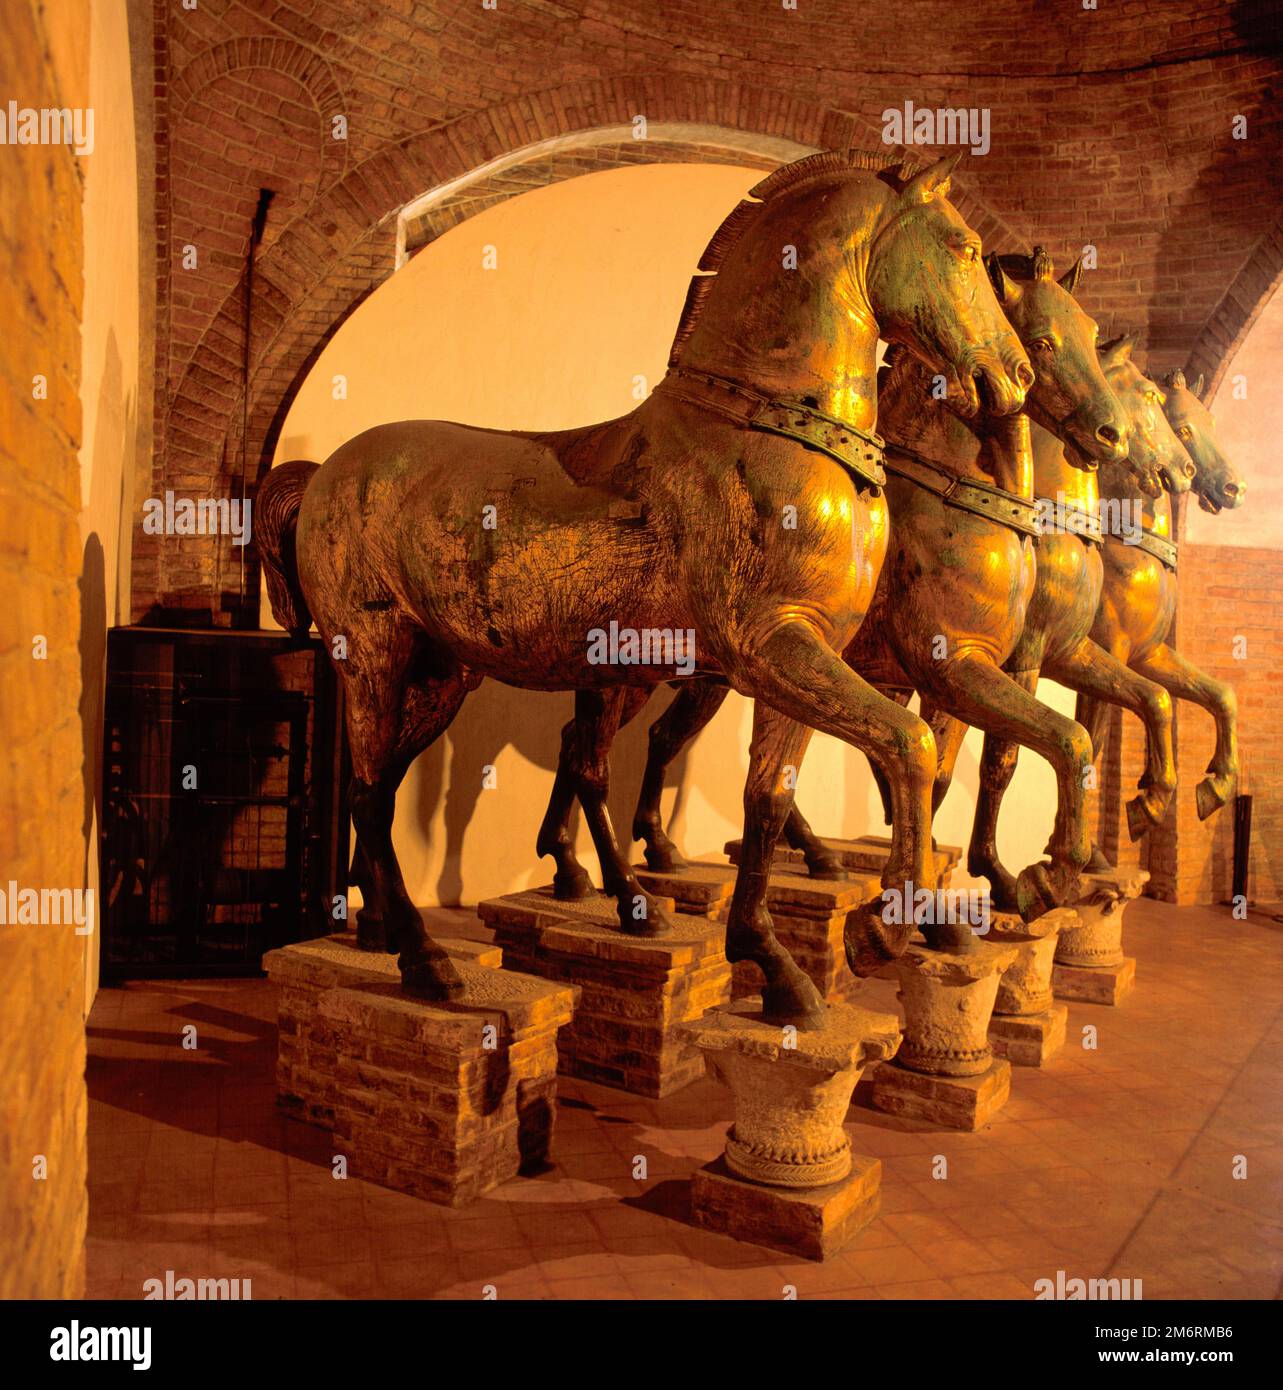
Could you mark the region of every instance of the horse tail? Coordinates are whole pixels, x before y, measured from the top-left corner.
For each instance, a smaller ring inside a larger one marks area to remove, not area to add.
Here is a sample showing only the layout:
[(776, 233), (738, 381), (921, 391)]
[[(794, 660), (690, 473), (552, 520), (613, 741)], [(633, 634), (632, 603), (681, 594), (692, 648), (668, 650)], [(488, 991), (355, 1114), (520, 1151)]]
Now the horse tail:
[(266, 580), (270, 607), (277, 622), (297, 639), (306, 637), (311, 628), (312, 616), (300, 585), (296, 562), (295, 545), (297, 521), (304, 493), (313, 476), (319, 471), (319, 464), (303, 460), (293, 460), (271, 469), (259, 488), (255, 501), (254, 532), (259, 557)]

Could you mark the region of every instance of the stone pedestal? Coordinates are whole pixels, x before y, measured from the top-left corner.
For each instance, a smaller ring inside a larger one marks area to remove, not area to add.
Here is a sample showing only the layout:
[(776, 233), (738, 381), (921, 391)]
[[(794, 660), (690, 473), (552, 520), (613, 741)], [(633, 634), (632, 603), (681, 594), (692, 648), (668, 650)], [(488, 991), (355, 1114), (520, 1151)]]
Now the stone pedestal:
[(1045, 1066), (1064, 1046), (1068, 1007), (1055, 1001), (1052, 990), (1052, 971), (1058, 933), (1063, 926), (1077, 922), (1072, 909), (1056, 909), (1028, 924), (1014, 914), (995, 914), (985, 940), (991, 944), (1014, 946), (1018, 955), (1001, 975), (988, 1034), (994, 1053), (1016, 1065)]
[(555, 1112), (558, 1029), (570, 1022), (576, 991), (476, 961), (487, 958), (486, 948), (441, 940), (466, 984), (462, 998), (445, 1003), (428, 1003), (403, 994), (394, 956), (356, 950), (354, 932), (271, 950), (263, 964), (279, 991), (278, 1096), (286, 1112), (332, 1130), (336, 1153), (346, 1155), (350, 1174), (450, 1206), (463, 1206), (522, 1171), (537, 1171), (548, 1160)]
[(1060, 929), (1053, 973), (1053, 988), (1057, 999), (1118, 1005), (1135, 987), (1135, 959), (1125, 955), (1121, 941), (1126, 908), (1139, 895), (1150, 875), (1140, 869), (1114, 869), (1084, 876), (1084, 896), (1072, 909), (1077, 921)]
[(823, 1260), (844, 1247), (877, 1213), (880, 1197), (881, 1162), (853, 1156), (843, 1123), (860, 1074), (868, 1062), (893, 1056), (901, 1036), (897, 1018), (848, 1005), (830, 1005), (824, 1025), (814, 1030), (789, 1029), (762, 1019), (760, 998), (749, 998), (718, 1009), (683, 1030), (703, 1054), (711, 1073), (731, 1090), (734, 1118), (722, 1157), (698, 1172), (692, 1182), (692, 1219), (698, 1226), (810, 1259)]
[[(888, 837), (868, 835), (856, 839), (820, 838), (824, 847), (837, 856), (843, 867), (852, 874), (870, 875), (880, 882), (890, 851), (891, 841)], [(962, 850), (957, 846), (936, 846), (935, 857), (938, 888), (948, 888), (953, 870), (961, 860)], [(802, 851), (791, 848), (781, 841), (776, 847), (774, 864), (781, 869), (806, 875), (807, 871)], [(738, 864), (741, 842), (737, 839), (726, 842), (725, 851), (733, 864)]]
[[(779, 941), (829, 1002), (850, 1002), (862, 987), (846, 964), (843, 935), (847, 913), (881, 892), (877, 878), (865, 874), (838, 881), (814, 879), (802, 872), (772, 871), (765, 901)], [(672, 896), (680, 911), (709, 915), (725, 923), (738, 869), (728, 864), (697, 862), (672, 873), (657, 873), (638, 866), (636, 875), (649, 893)], [(738, 962), (733, 965), (732, 998), (740, 998), (760, 993), (765, 983), (760, 967), (751, 962)]]
[(666, 936), (639, 938), (619, 931), (613, 899), (601, 897), (581, 902), (558, 902), (548, 887), (483, 901), (477, 909), (502, 949), (505, 968), (576, 986), (581, 992), (573, 1022), (558, 1035), (561, 1071), (653, 1099), (667, 1096), (703, 1074), (700, 1053), (677, 1029), (729, 998), (731, 970), (724, 953), (724, 927), (707, 917), (674, 914), (675, 930)]
[(987, 1034), (1002, 973), (1016, 961), (1017, 947), (977, 941), (974, 949), (964, 954), (945, 953), (913, 942), (895, 965), (906, 1016), (903, 1044), (894, 1063), (879, 1067), (873, 1082), (871, 1105), (887, 1112), (953, 1128), (976, 1130), (989, 1122), (1005, 1103), (1010, 1090), (1010, 1062), (994, 1054)]

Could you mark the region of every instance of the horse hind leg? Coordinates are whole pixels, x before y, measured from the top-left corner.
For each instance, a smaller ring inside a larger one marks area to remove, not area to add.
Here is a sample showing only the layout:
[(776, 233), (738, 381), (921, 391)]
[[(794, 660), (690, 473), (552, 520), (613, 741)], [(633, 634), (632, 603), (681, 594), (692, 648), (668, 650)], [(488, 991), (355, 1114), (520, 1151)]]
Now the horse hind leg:
[(668, 768), (684, 747), (704, 729), (725, 701), (730, 687), (720, 682), (695, 678), (683, 684), (675, 697), (649, 729), (647, 762), (632, 826), (632, 838), (643, 842), (646, 864), (654, 872), (672, 873), (688, 866), (665, 830), (662, 817), (661, 800)]
[(606, 691), (582, 690), (576, 692), (575, 734), (571, 748), (571, 767), (576, 793), (597, 852), (605, 891), (617, 900), (620, 929), (634, 936), (658, 936), (672, 930), (673, 924), (657, 899), (645, 891), (619, 848), (607, 807), (609, 771), (608, 756), (614, 736), (630, 703), (637, 709), (637, 692), (623, 687)]
[[(1020, 745), (1017, 741), (989, 731), (984, 736), (976, 804), (967, 858), (968, 873), (989, 880), (993, 909), (1005, 912), (1018, 911), (1016, 877), (1002, 864), (996, 841), (1002, 802), (1013, 778), (1018, 764)], [(1010, 673), (1012, 681), (1031, 694), (1035, 694), (1039, 676), (1038, 669)]]

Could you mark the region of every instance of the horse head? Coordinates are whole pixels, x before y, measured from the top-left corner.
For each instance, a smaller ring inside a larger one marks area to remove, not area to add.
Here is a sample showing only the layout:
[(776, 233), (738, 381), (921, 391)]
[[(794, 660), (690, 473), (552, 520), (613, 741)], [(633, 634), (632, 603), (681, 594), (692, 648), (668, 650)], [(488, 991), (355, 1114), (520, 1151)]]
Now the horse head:
[(1025, 406), (1030, 418), (1066, 444), (1066, 459), (1078, 468), (1093, 469), (1101, 462), (1121, 462), (1128, 457), (1129, 418), (1102, 371), (1097, 352), (1098, 326), (1073, 298), (1082, 267), (1078, 261), (1057, 281), (1051, 256), (1037, 246), (1032, 256), (990, 255), (985, 263), (998, 300), (1028, 354), (1036, 376)]
[(1162, 384), (1166, 394), (1164, 410), (1168, 422), (1193, 462), (1196, 471), (1192, 488), (1204, 510), (1217, 514), (1224, 508), (1237, 508), (1245, 499), (1246, 484), (1222, 452), (1216, 439), (1213, 416), (1201, 400), (1203, 381), (1201, 374), (1192, 386), (1187, 386), (1183, 372), (1177, 369), (1164, 378)]
[(983, 270), (981, 241), (948, 199), (952, 171), (960, 157), (954, 154), (897, 183), (896, 192), (870, 244), (864, 285), (883, 339), (899, 345), (951, 382), (950, 396), (960, 396), (965, 413), (1009, 414), (1021, 408), (1035, 377), (1024, 350), (1002, 312)]
[(1101, 346), (1099, 351), (1102, 367), (1115, 393), (1129, 415), (1131, 426), (1127, 469), (1136, 484), (1146, 496), (1158, 497), (1165, 488), (1175, 496), (1188, 491), (1194, 474), (1194, 465), (1163, 414), (1165, 394), (1158, 384), (1146, 377), (1131, 357), (1137, 339), (1135, 334), (1123, 334)]

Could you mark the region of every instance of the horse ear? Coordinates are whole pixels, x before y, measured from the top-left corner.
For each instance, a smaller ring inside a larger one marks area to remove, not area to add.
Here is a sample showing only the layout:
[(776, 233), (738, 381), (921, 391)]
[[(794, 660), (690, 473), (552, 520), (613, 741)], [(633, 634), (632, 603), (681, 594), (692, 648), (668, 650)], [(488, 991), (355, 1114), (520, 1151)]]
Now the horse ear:
[(1112, 364), (1117, 364), (1131, 359), (1132, 352), (1138, 341), (1138, 336), (1134, 331), (1120, 335), (1099, 347), (1099, 354), (1101, 358)]
[(951, 176), (961, 157), (961, 151), (943, 158), (924, 169), (908, 182), (902, 192), (902, 197), (911, 201), (926, 202), (937, 196), (948, 196)]
[(1018, 296), (1018, 289), (1016, 285), (1006, 273), (1001, 263), (1000, 256), (995, 252), (985, 256), (985, 264), (996, 296), (1000, 305), (1005, 308), (1012, 304)]
[(1205, 382), (1204, 379), (1204, 374), (1200, 373), (1194, 382), (1190, 389), (1195, 396), (1201, 399)]
[(1075, 293), (1081, 276), (1083, 265), (1080, 256), (1058, 281), (1059, 285), (1071, 295)]

